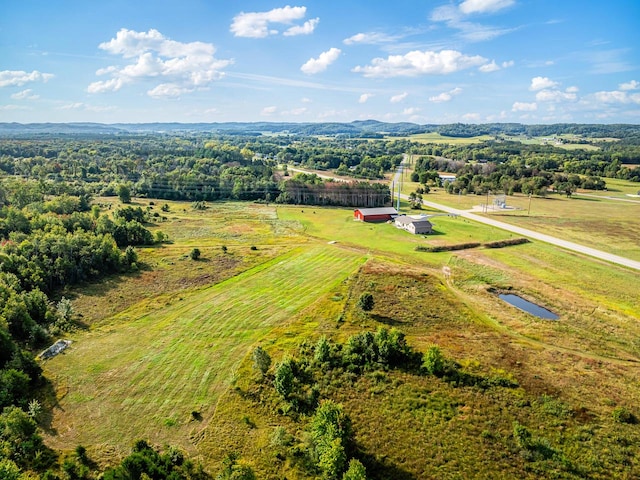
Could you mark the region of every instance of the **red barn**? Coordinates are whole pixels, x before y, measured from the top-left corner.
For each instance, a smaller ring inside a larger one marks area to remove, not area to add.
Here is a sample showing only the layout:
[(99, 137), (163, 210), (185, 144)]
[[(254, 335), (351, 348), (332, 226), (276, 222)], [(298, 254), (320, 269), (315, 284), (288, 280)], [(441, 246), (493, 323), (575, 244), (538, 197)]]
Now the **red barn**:
[(381, 222), (391, 220), (396, 217), (398, 213), (395, 208), (391, 207), (383, 207), (379, 208), (362, 208), (354, 210), (354, 219), (367, 222)]

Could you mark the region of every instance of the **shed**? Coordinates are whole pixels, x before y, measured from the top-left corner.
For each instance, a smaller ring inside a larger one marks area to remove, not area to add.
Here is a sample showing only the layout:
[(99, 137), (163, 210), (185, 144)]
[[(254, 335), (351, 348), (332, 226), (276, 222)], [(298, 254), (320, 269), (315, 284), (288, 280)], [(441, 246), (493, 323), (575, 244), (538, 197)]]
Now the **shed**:
[(361, 221), (370, 222), (381, 222), (391, 220), (396, 217), (398, 213), (396, 209), (392, 207), (382, 207), (378, 208), (362, 208), (354, 210), (354, 218)]
[(395, 224), (397, 228), (401, 228), (413, 234), (428, 234), (433, 232), (433, 226), (427, 218), (423, 217), (415, 217), (404, 215), (395, 217)]

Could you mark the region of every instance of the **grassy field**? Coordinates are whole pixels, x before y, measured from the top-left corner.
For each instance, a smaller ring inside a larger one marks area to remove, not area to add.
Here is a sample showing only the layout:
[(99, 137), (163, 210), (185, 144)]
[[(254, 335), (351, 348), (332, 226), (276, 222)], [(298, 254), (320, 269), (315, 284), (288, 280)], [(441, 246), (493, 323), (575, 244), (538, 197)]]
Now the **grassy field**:
[[(551, 194), (546, 197), (530, 197), (519, 194), (506, 197), (507, 205), (512, 208), (504, 210), (492, 207), (495, 196), (489, 195), (490, 208), (486, 214), (508, 223), (561, 238), (635, 260), (640, 260), (640, 222), (633, 221), (640, 216), (640, 199), (631, 197), (626, 194), (637, 192), (640, 187), (637, 183), (621, 180), (607, 179), (608, 191), (578, 191), (587, 195), (577, 195), (567, 198), (563, 195)], [(466, 210), (486, 204), (488, 196), (476, 195), (453, 195), (446, 193), (443, 188), (434, 188), (429, 194), (424, 195), (424, 199), (459, 209)], [(403, 192), (407, 194), (419, 187), (417, 183), (405, 181), (403, 185)]]
[(488, 140), (493, 140), (496, 138), (490, 135), (486, 135), (471, 137), (454, 137), (444, 136), (438, 133), (431, 132), (429, 133), (425, 133), (412, 135), (405, 137), (388, 137), (391, 139), (406, 139), (417, 142), (422, 143), (451, 144), (449, 145), (463, 145), (475, 143), (481, 143)]
[[(416, 246), (496, 241), (511, 238), (512, 234), (458, 218), (434, 217), (435, 236), (413, 236), (386, 223), (370, 224), (353, 221), (353, 209), (220, 203), (196, 212), (186, 203), (172, 202), (152, 229), (167, 233), (172, 243), (139, 251), (140, 271), (67, 291), (88, 329), (74, 332), (70, 351), (43, 364), (55, 390), (53, 417), (47, 421), (47, 444), (67, 451), (84, 444), (101, 465), (121, 457), (135, 439), (146, 438), (157, 445), (178, 444), (215, 473), (227, 453), (236, 452), (263, 478), (310, 478), (295, 458), (275, 458), (271, 438), (275, 426), (282, 425), (304, 446), (306, 419), (281, 415), (262, 386), (256, 388), (249, 352), (260, 343), (276, 361), (295, 352), (302, 341), (314, 342), (321, 334), (342, 342), (351, 334), (381, 326), (401, 328), (411, 345), (422, 351), (434, 343), (472, 375), (509, 377), (518, 383), (517, 389), (463, 387), (405, 372), (389, 371), (356, 378), (335, 378), (322, 388), (322, 395), (343, 403), (353, 422), (358, 455), (375, 473), (371, 478), (585, 478), (634, 477), (640, 460), (630, 446), (640, 442), (637, 426), (616, 424), (611, 417), (615, 407), (626, 407), (639, 416), (640, 302), (637, 296), (637, 273), (537, 243), (494, 249), (478, 248), (453, 252), (431, 253), (414, 251)], [(557, 454), (553, 459), (530, 461), (522, 457), (512, 437), (515, 420), (527, 426)], [(541, 321), (500, 301), (496, 292), (515, 292), (560, 314), (558, 322)], [(355, 304), (364, 291), (373, 293), (376, 307), (366, 315)], [(192, 262), (187, 255), (194, 246), (203, 250), (202, 260)], [(450, 266), (452, 278), (444, 278), (442, 266)]]

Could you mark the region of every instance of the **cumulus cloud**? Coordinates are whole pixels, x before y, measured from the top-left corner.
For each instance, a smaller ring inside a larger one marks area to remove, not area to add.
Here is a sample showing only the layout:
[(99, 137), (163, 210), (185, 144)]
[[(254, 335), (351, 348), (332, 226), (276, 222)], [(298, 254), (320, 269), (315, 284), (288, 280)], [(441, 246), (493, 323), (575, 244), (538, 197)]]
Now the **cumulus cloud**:
[(15, 86), (22, 86), (27, 83), (41, 81), (46, 82), (55, 76), (52, 74), (44, 73), (34, 70), (32, 72), (4, 70), (5, 71), (0, 71), (0, 87)]
[(443, 92), (435, 96), (429, 97), (429, 101), (436, 103), (440, 103), (447, 102), (452, 100), (453, 96), (460, 94), (462, 91), (462, 89), (458, 87), (453, 89), (446, 92)]
[(114, 106), (99, 106), (91, 105), (81, 102), (73, 102), (75, 103), (66, 104), (59, 107), (59, 109), (64, 110), (80, 110), (94, 112), (101, 112), (112, 111), (116, 109)]
[(512, 111), (515, 112), (527, 112), (536, 111), (537, 109), (537, 104), (534, 102), (530, 103), (522, 102), (515, 102), (512, 107)]
[(261, 115), (265, 116), (269, 116), (274, 114), (277, 110), (277, 107), (275, 106), (266, 106), (268, 107), (264, 107), (261, 112)]
[(320, 54), (318, 58), (313, 58), (309, 59), (306, 63), (302, 65), (300, 69), (303, 73), (310, 74), (315, 74), (326, 70), (328, 66), (337, 60), (341, 53), (341, 50), (337, 48), (332, 48), (327, 51)]
[[(259, 38), (263, 38), (272, 35), (277, 35), (279, 31), (269, 27), (272, 23), (289, 25), (295, 21), (303, 19), (306, 14), (306, 7), (302, 6), (290, 7), (292, 6), (286, 6), (281, 8), (276, 8), (266, 12), (242, 12), (234, 17), (231, 25), (230, 30), (236, 37)], [(283, 35), (291, 36), (303, 34), (309, 34), (313, 32), (320, 19), (316, 18), (306, 22), (301, 25), (295, 25), (287, 29)]]
[(393, 103), (398, 103), (402, 101), (408, 97), (408, 93), (407, 92), (403, 92), (403, 93), (395, 95), (390, 98), (390, 102)]
[(373, 98), (373, 94), (367, 93), (363, 93), (365, 94), (360, 95), (358, 102), (362, 104), (367, 102), (372, 96)]
[(639, 82), (635, 80), (631, 80), (630, 82), (623, 83), (619, 85), (619, 89), (624, 91), (629, 90), (633, 90), (640, 89), (640, 82)]
[(480, 66), (478, 70), (483, 73), (488, 73), (500, 70), (506, 68), (511, 67), (516, 63), (513, 61), (508, 61), (502, 62), (499, 66), (495, 61), (491, 61), (493, 62)]
[(460, 11), (465, 14), (482, 13), (491, 13), (508, 7), (514, 4), (515, 0), (464, 0), (459, 6)]
[(548, 89), (544, 89), (537, 92), (536, 97), (536, 101), (541, 102), (554, 102), (556, 103), (569, 101), (570, 102), (577, 100), (577, 96), (575, 92), (555, 90)]
[(284, 36), (306, 35), (312, 33), (319, 22), (320, 18), (317, 18), (306, 21), (303, 25), (292, 26), (283, 33)]
[(33, 94), (31, 89), (25, 89), (25, 90), (18, 92), (15, 93), (10, 96), (12, 99), (19, 100), (35, 100), (39, 98), (39, 95), (35, 94)]
[(596, 100), (601, 103), (610, 104), (627, 104), (631, 103), (640, 104), (640, 94), (629, 94), (628, 91), (603, 91), (597, 92), (593, 95)]
[(416, 50), (403, 55), (392, 55), (386, 58), (374, 58), (368, 66), (356, 66), (352, 71), (362, 74), (366, 77), (387, 77), (450, 74), (462, 70), (487, 64), (487, 59), (478, 55), (472, 56), (453, 50), (443, 50), (439, 52), (431, 51), (420, 51)]
[(531, 80), (531, 84), (528, 90), (535, 91), (545, 89), (554, 88), (560, 85), (559, 83), (551, 80), (546, 77), (537, 76), (539, 77), (535, 77)]
[(404, 108), (403, 113), (405, 115), (414, 115), (420, 112), (420, 109), (415, 107)]
[(234, 62), (230, 60), (215, 59), (215, 48), (212, 44), (201, 42), (184, 43), (169, 39), (153, 28), (147, 32), (138, 32), (122, 28), (111, 41), (100, 43), (99, 48), (114, 55), (119, 55), (130, 62), (124, 66), (110, 66), (97, 70), (96, 74), (100, 76), (107, 75), (112, 78), (91, 83), (86, 90), (90, 93), (100, 93), (118, 91), (124, 86), (143, 80), (158, 79), (160, 83), (146, 93), (154, 98), (167, 97), (175, 97), (204, 87), (223, 76), (223, 69)]

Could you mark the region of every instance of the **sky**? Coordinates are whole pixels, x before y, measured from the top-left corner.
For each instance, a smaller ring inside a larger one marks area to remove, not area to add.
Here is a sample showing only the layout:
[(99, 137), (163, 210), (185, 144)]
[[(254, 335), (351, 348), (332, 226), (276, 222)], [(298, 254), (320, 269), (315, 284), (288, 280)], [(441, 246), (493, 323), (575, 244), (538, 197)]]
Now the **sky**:
[(90, 122), (113, 123), (169, 122), (346, 122), (369, 119), (426, 124), (510, 122), (528, 123), (640, 123), (640, 1), (636, 0), (383, 0), (244, 1), (224, 0), (46, 0), (0, 0), (0, 122)]

